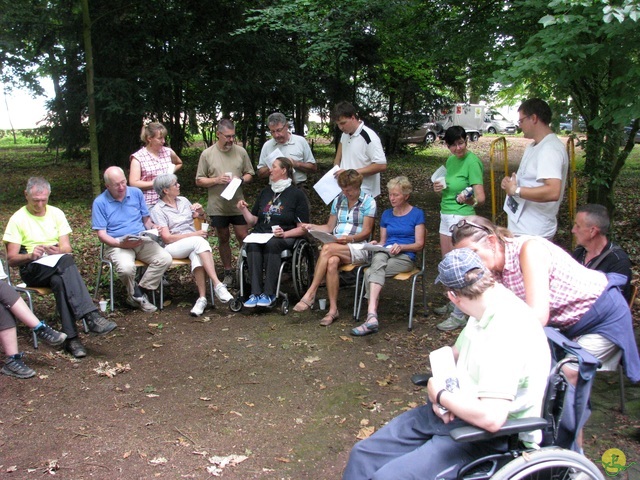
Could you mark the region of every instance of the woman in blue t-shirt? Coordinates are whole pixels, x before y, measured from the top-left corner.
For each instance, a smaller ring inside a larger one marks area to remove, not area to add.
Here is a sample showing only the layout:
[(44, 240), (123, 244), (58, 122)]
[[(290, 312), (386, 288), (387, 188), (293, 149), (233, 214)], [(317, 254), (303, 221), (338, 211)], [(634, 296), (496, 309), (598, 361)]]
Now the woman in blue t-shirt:
[(368, 305), (368, 314), (365, 322), (351, 331), (353, 336), (361, 336), (378, 332), (378, 324), (377, 308), (380, 293), (387, 277), (412, 270), (415, 264), (416, 253), (423, 249), (426, 233), (424, 212), (408, 203), (409, 197), (412, 191), (412, 186), (406, 176), (400, 176), (389, 181), (387, 185), (389, 198), (392, 208), (383, 212), (381, 219), (379, 244), (387, 248), (389, 252), (376, 252), (373, 256), (371, 265), (365, 272), (365, 283), (367, 291)]

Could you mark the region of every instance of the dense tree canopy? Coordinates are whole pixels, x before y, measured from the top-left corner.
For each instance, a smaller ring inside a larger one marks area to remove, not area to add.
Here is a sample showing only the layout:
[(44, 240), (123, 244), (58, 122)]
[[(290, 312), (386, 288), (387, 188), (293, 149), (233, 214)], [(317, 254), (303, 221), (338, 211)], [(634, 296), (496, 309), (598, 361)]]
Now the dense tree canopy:
[[(613, 185), (631, 144), (621, 151), (622, 127), (640, 116), (638, 84), (640, 41), (636, 20), (640, 17), (637, 0), (447, 0), (292, 0), (288, 1), (160, 0), (152, 5), (121, 0), (106, 2), (88, 0), (93, 51), (97, 134), (101, 168), (115, 164), (127, 167), (129, 154), (139, 146), (138, 134), (144, 121), (159, 120), (169, 127), (171, 146), (179, 152), (196, 134), (210, 144), (217, 119), (229, 115), (236, 121), (238, 133), (253, 155), (264, 136), (264, 120), (271, 111), (280, 110), (293, 119), (299, 132), (312, 109), (326, 116), (333, 103), (345, 99), (356, 102), (363, 116), (382, 133), (389, 152), (407, 118), (428, 114), (449, 103), (491, 100), (496, 86), (513, 99), (538, 94), (557, 106), (583, 117), (588, 127), (586, 171), (590, 179), (589, 200), (610, 203)], [(37, 76), (52, 77), (56, 94), (50, 106), (51, 146), (64, 148), (68, 155), (77, 155), (87, 141), (87, 93), (81, 3), (71, 0), (0, 1), (0, 69), (5, 85), (16, 82), (38, 89)]]

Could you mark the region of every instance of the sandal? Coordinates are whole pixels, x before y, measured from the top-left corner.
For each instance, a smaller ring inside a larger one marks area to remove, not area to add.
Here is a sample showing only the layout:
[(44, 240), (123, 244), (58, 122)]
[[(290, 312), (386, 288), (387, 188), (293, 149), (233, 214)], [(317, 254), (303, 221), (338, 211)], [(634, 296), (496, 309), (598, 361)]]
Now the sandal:
[(300, 301), (293, 307), (293, 311), (298, 312), (303, 312), (309, 310), (313, 310), (314, 307), (315, 297), (309, 302), (304, 299), (304, 297), (300, 299)]
[(351, 330), (351, 335), (356, 336), (364, 336), (373, 333), (377, 333), (379, 326), (378, 321), (377, 314), (373, 313), (369, 313), (365, 322), (361, 325)]
[(335, 314), (329, 313), (328, 313), (324, 316), (320, 322), (321, 327), (322, 326), (327, 326), (331, 325), (334, 321), (338, 319), (339, 315), (340, 314), (337, 310)]

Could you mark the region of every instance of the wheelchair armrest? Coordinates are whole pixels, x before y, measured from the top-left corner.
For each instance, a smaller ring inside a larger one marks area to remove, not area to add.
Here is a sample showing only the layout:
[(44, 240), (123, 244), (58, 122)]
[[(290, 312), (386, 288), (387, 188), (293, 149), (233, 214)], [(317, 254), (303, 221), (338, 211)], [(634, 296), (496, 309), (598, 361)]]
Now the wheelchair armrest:
[(449, 434), (451, 438), (458, 442), (473, 442), (514, 435), (520, 433), (533, 431), (547, 427), (547, 421), (543, 418), (537, 417), (508, 420), (497, 432), (489, 432), (478, 427), (468, 426), (461, 427), (451, 430)]
[(432, 376), (432, 374), (414, 374), (411, 378), (412, 383), (418, 386), (426, 386), (428, 382), (428, 381)]

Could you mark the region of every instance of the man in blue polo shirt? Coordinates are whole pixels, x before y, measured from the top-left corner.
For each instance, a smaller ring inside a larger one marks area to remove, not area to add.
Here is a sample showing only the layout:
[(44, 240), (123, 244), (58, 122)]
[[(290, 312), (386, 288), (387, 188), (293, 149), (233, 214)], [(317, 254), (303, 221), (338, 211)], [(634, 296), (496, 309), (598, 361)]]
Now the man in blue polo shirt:
[[(133, 307), (138, 308), (145, 312), (153, 312), (158, 309), (149, 301), (146, 292), (156, 290), (161, 282), (163, 273), (172, 264), (172, 257), (157, 243), (148, 238), (131, 239), (127, 236), (136, 236), (146, 229), (154, 228), (141, 189), (128, 186), (124, 172), (120, 167), (109, 167), (104, 174), (106, 190), (94, 200), (92, 212), (92, 227), (97, 233), (99, 239), (105, 246), (104, 255), (111, 260), (118, 275), (127, 288), (127, 303)], [(136, 258), (146, 263), (148, 267), (137, 285), (135, 281), (136, 269), (135, 262)]]

